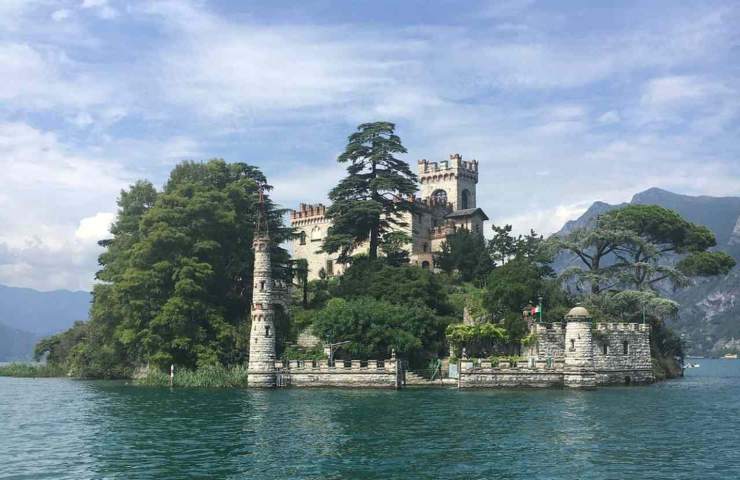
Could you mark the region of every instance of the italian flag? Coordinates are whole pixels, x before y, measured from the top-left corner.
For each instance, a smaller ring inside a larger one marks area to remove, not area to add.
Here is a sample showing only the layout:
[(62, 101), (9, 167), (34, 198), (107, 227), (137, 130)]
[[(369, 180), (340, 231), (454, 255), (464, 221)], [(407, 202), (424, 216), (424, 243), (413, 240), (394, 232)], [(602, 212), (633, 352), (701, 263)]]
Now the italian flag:
[(541, 313), (541, 306), (537, 305), (539, 306), (533, 307), (532, 307), (531, 311), (531, 315), (533, 315), (533, 316)]

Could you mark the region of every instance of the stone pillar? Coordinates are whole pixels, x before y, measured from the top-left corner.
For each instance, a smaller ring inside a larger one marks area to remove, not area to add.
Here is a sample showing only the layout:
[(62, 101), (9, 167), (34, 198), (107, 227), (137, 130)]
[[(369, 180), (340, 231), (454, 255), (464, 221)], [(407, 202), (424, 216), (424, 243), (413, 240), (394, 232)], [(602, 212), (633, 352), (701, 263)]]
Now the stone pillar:
[(273, 282), (271, 277), (270, 240), (268, 234), (256, 235), (253, 242), (254, 258), (254, 276), (251, 318), (250, 346), (248, 370), (248, 387), (271, 388), (276, 386), (274, 308), (272, 296)]
[(575, 307), (566, 315), (565, 350), (564, 375), (564, 383), (565, 387), (582, 388), (594, 388), (596, 384), (593, 355), (593, 345), (591, 317), (588, 311), (582, 307)]

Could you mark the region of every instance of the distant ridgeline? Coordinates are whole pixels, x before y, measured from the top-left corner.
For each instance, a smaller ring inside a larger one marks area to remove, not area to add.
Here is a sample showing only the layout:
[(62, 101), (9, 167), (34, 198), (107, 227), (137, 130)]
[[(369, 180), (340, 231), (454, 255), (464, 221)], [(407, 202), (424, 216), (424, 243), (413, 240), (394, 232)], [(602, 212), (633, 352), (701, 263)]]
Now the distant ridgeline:
[(43, 292), (27, 288), (11, 287), (0, 285), (0, 361), (32, 360), (34, 344), (44, 336), (60, 332), (72, 326), (75, 321), (87, 319), (91, 296), (89, 292), (59, 290), (48, 292)]
[[(674, 292), (666, 289), (665, 294), (680, 303), (679, 317), (669, 323), (685, 339), (687, 353), (719, 355), (726, 352), (740, 351), (740, 303), (734, 299), (740, 298), (740, 267), (735, 267), (728, 275), (699, 279), (691, 286)], [(630, 203), (646, 205), (653, 204), (674, 210), (687, 220), (707, 227), (716, 235), (717, 245), (716, 250), (724, 251), (740, 262), (740, 197), (719, 197), (682, 195), (655, 188), (634, 195)], [(598, 215), (626, 205), (612, 205), (602, 202), (595, 202), (581, 217), (566, 223), (556, 235), (563, 235), (591, 224)], [(561, 253), (552, 266), (559, 272), (578, 262), (572, 257)]]

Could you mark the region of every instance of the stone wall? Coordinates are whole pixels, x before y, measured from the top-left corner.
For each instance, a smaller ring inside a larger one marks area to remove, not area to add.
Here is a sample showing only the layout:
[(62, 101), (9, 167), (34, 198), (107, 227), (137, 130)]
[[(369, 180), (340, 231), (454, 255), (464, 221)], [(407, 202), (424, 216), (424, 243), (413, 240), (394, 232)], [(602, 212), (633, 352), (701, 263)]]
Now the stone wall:
[(545, 360), (548, 358), (558, 359), (564, 357), (565, 331), (562, 323), (558, 323), (548, 324), (533, 324), (533, 331), (537, 336), (537, 340), (533, 354), (536, 358)]
[(462, 361), (460, 366), (459, 381), (459, 388), (492, 388), (543, 387), (558, 387), (563, 385), (563, 360), (550, 362), (542, 361), (521, 361), (512, 366), (509, 362), (501, 362), (495, 367), (488, 361), (482, 361), (477, 364), (471, 361)]
[(382, 361), (361, 361), (357, 360), (347, 361), (336, 361), (334, 365), (330, 366), (328, 360), (314, 361), (302, 361), (292, 360), (285, 364), (278, 362), (279, 376), (283, 386), (308, 387), (342, 387), (365, 388), (398, 388), (402, 387), (403, 371), (394, 359)]
[(597, 324), (594, 334), (594, 366), (597, 384), (603, 384), (647, 383), (654, 381), (649, 340), (650, 330), (650, 325), (631, 323), (603, 323)]

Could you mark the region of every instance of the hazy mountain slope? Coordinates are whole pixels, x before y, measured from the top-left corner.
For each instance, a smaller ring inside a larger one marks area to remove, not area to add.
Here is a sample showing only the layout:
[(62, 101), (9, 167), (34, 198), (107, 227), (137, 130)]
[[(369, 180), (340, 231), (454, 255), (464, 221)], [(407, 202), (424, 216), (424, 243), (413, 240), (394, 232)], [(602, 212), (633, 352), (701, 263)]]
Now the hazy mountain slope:
[(48, 292), (42, 292), (31, 289), (4, 286), (0, 285), (0, 323), (13, 328), (31, 333), (46, 334), (58, 332), (70, 327), (76, 320), (83, 320), (87, 318), (91, 297), (90, 292), (60, 290)]
[[(684, 336), (690, 353), (703, 354), (718, 354), (724, 351), (740, 349), (740, 267), (736, 268), (725, 277), (698, 280), (696, 284), (672, 295), (681, 305), (679, 316), (673, 326)], [(740, 262), (740, 197), (718, 197), (681, 195), (656, 188), (652, 188), (634, 195), (630, 203), (637, 204), (655, 204), (674, 210), (692, 222), (705, 225), (713, 231), (717, 239), (717, 248), (731, 254)], [(603, 202), (595, 202), (582, 216), (575, 220), (567, 222), (557, 235), (566, 234), (577, 228), (587, 226), (597, 215), (623, 205), (610, 205)], [(569, 266), (578, 265), (578, 261), (562, 254), (553, 265), (559, 271)]]
[(0, 324), (0, 362), (7, 362), (32, 359), (34, 346), (39, 339), (40, 335), (22, 331)]

